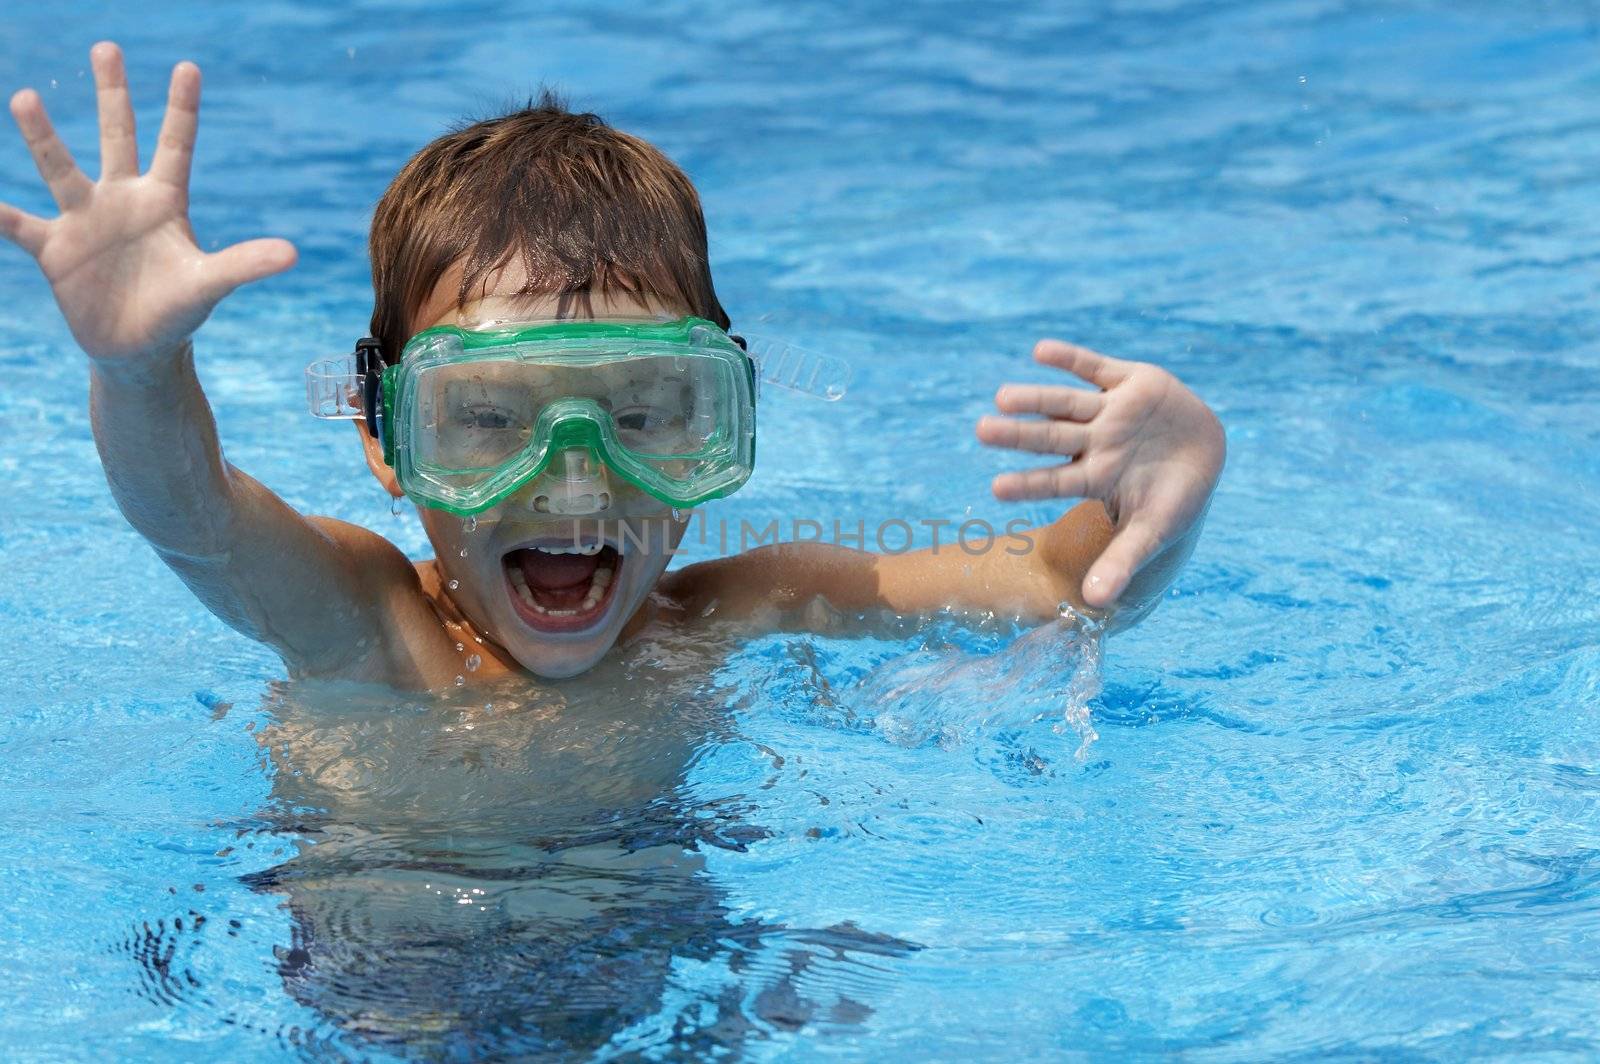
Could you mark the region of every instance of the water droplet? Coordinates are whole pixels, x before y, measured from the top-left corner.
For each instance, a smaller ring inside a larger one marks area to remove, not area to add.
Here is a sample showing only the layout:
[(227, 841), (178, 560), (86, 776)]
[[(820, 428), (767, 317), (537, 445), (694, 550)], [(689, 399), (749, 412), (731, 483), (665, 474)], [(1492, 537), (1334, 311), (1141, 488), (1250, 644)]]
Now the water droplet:
[(455, 590), (459, 588), (459, 580), (455, 579), (451, 579), (448, 583), (449, 590)]
[(468, 671), (476, 671), (481, 665), (481, 656), (477, 654), (473, 654), (467, 658), (465, 664)]
[(681, 523), (683, 519), (681, 510), (677, 508), (673, 508), (671, 512), (673, 521)]
[(483, 638), (480, 636), (474, 636), (475, 642), (481, 645), (483, 642)]
[(391, 499), (390, 508), (391, 514), (397, 517), (401, 515), (403, 503), (403, 497), (396, 496)]
[(475, 532), (479, 521), (475, 515), (471, 515), (466, 519), (465, 526), (465, 531), (469, 533)]
[(455, 685), (459, 687), (465, 685), (465, 677), (462, 675), (458, 675), (455, 679)]
[(461, 652), (465, 650), (464, 644), (460, 642), (455, 643), (455, 648), (457, 652)]
[(462, 547), (459, 552), (459, 556), (462, 558), (466, 558), (468, 555), (468, 550), (466, 547)]

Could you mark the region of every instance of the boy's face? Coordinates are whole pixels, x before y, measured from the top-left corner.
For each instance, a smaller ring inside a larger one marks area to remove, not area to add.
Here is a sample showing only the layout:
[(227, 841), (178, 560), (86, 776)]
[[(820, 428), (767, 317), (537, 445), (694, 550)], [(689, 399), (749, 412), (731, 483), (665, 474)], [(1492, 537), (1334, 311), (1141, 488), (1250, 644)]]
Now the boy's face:
[[(544, 477), (538, 478), (504, 502), (470, 520), (420, 505), (419, 514), (436, 554), (446, 593), (477, 628), (533, 673), (552, 678), (569, 677), (593, 667), (615, 643), (663, 573), (684, 531), (686, 517), (616, 476), (607, 477), (607, 491), (588, 512), (566, 516), (550, 513), (542, 495)], [(469, 328), (496, 320), (538, 321), (557, 318), (555, 297), (512, 297), (523, 281), (513, 268), (490, 277), (482, 296), (458, 308), (455, 298), (460, 275), (449, 270), (413, 319), (411, 333), (447, 323)], [(595, 293), (590, 301), (596, 320), (689, 312), (644, 304), (625, 294)]]

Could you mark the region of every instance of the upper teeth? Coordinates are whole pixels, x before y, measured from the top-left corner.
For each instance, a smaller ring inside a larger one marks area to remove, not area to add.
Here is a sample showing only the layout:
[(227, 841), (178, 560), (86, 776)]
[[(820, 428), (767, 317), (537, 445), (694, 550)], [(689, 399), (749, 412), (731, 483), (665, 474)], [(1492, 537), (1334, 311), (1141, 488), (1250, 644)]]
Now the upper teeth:
[(591, 544), (567, 546), (536, 546), (530, 549), (543, 553), (558, 555), (576, 554), (591, 555), (599, 553), (604, 547), (604, 543), (596, 542)]

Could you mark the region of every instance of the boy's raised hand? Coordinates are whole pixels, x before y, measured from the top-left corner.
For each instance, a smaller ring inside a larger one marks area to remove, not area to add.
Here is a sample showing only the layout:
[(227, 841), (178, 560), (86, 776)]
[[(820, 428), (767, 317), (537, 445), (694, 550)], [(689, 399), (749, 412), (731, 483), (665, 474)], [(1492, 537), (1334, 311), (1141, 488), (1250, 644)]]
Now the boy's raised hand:
[(107, 363), (169, 353), (189, 339), (221, 299), (241, 285), (283, 271), (295, 263), (296, 251), (282, 239), (254, 239), (209, 255), (197, 247), (188, 217), (188, 186), (198, 118), (200, 71), (193, 63), (181, 63), (173, 70), (166, 111), (150, 170), (139, 174), (134, 119), (121, 52), (114, 43), (98, 42), (91, 50), (99, 113), (101, 174), (96, 183), (80, 170), (52, 126), (38, 93), (28, 88), (13, 95), (10, 107), (39, 171), (62, 213), (49, 221), (0, 202), (0, 233), (36, 258), (76, 340), (90, 357)]
[(1060, 368), (1098, 387), (1098, 392), (1063, 386), (1007, 384), (998, 391), (995, 404), (1004, 415), (1040, 415), (1037, 419), (989, 416), (980, 420), (976, 434), (985, 444), (1065, 457), (1068, 463), (997, 476), (992, 489), (999, 499), (1086, 498), (1101, 500), (1115, 524), (1114, 536), (1086, 573), (1081, 594), (1089, 606), (1106, 607), (1116, 602), (1141, 567), (1192, 529), (1204, 511), (1224, 464), (1225, 445), (1222, 427), (1210, 409), (1172, 374), (1151, 364), (1113, 359), (1059, 340), (1042, 340), (1034, 348), (1035, 361)]

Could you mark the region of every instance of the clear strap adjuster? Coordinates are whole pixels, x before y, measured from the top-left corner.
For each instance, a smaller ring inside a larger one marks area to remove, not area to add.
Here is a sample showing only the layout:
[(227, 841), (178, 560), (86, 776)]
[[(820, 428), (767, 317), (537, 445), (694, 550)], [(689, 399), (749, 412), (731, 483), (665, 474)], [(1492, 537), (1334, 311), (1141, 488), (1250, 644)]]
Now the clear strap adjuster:
[(362, 378), (357, 369), (354, 353), (310, 363), (305, 370), (306, 391), (309, 410), (313, 417), (328, 420), (351, 420), (364, 418)]
[(852, 368), (848, 361), (836, 356), (817, 354), (769, 337), (753, 336), (747, 333), (743, 335), (747, 351), (757, 366), (757, 376), (761, 382), (829, 401), (837, 401), (845, 395), (852, 376)]

